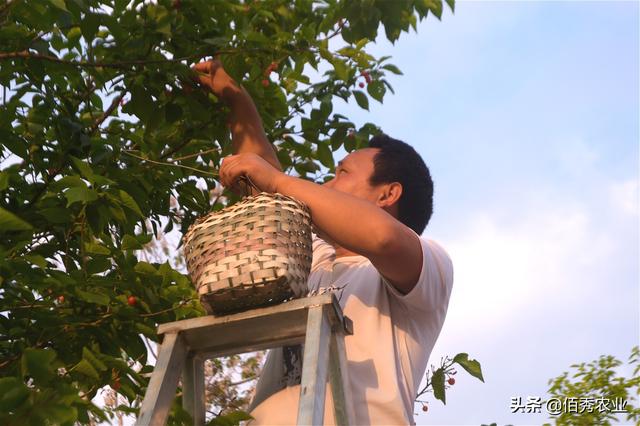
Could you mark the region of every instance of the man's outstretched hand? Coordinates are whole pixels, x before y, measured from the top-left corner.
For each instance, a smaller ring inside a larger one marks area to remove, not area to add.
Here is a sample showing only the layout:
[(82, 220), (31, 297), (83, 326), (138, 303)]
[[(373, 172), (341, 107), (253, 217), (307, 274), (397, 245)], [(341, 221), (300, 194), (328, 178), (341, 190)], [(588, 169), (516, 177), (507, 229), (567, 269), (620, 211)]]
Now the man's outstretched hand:
[(228, 187), (233, 187), (242, 176), (248, 176), (255, 185), (262, 191), (272, 193), (277, 192), (278, 180), (287, 175), (277, 169), (271, 164), (258, 155), (251, 153), (239, 154), (226, 157), (223, 161), (220, 170), (220, 180), (223, 186)]
[(236, 82), (227, 74), (219, 60), (215, 59), (198, 63), (191, 68), (196, 72), (196, 80), (201, 84), (209, 89), (217, 96), (228, 101), (235, 94), (240, 93), (240, 88)]

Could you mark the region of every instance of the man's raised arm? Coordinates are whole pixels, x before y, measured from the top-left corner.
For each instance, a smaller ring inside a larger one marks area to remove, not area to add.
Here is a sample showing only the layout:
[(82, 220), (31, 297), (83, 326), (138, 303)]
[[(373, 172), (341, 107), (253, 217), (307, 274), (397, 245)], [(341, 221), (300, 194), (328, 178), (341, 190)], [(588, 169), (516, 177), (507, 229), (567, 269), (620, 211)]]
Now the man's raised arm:
[(250, 95), (228, 75), (218, 60), (211, 60), (195, 64), (194, 69), (198, 74), (198, 79), (200, 83), (209, 89), (217, 96), (230, 106), (231, 111), (228, 121), (232, 134), (233, 150), (234, 154), (254, 153), (261, 157), (280, 171), (282, 168), (275, 151), (265, 134), (260, 116)]

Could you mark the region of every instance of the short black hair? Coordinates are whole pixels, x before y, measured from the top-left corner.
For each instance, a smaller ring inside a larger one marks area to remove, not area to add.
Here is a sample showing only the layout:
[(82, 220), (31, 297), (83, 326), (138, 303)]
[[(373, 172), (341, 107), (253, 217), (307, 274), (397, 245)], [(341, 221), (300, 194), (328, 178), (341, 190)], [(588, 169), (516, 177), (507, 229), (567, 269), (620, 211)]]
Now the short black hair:
[(402, 194), (398, 203), (398, 219), (404, 224), (419, 234), (423, 232), (433, 213), (433, 182), (428, 168), (423, 160), (413, 147), (402, 141), (392, 138), (385, 134), (373, 136), (369, 142), (369, 147), (379, 149), (374, 158), (374, 170), (372, 175), (369, 179), (370, 185), (376, 185), (397, 182), (402, 185)]

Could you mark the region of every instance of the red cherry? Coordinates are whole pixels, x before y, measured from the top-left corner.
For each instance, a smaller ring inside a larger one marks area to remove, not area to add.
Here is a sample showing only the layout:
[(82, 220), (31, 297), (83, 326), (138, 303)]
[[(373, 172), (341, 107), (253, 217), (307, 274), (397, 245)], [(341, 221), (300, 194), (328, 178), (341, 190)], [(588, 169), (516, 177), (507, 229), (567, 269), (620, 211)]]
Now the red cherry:
[(120, 380), (118, 379), (116, 379), (111, 386), (115, 391), (118, 391), (120, 389), (121, 385)]
[(65, 298), (64, 295), (61, 295), (57, 297), (57, 302), (61, 304), (65, 302)]
[(454, 385), (455, 383), (455, 378), (451, 377), (448, 380), (448, 384), (450, 385)]
[(372, 80), (370, 74), (366, 71), (362, 71), (361, 75), (364, 77), (367, 83), (371, 83)]
[(428, 410), (428, 406), (426, 404), (422, 406), (422, 410), (425, 412), (429, 411)]
[(127, 300), (128, 305), (133, 306), (135, 306), (137, 302), (137, 300), (135, 296), (129, 296)]
[(270, 82), (268, 79), (263, 79), (261, 82), (263, 87), (265, 87), (265, 88), (269, 86)]
[(362, 82), (360, 82), (359, 85), (360, 88), (364, 88), (365, 86), (366, 85)]

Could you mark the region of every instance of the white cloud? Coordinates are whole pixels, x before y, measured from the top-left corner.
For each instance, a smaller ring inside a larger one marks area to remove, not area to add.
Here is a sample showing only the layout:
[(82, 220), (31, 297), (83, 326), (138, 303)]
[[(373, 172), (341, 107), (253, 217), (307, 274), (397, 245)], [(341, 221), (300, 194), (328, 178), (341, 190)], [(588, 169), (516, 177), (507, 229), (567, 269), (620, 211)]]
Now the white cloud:
[(611, 206), (616, 209), (625, 214), (638, 216), (639, 210), (639, 199), (640, 185), (637, 177), (629, 180), (612, 183), (609, 188), (609, 194), (611, 202)]
[(497, 326), (527, 307), (547, 299), (549, 294), (559, 295), (572, 293), (578, 285), (583, 286), (583, 282), (575, 277), (576, 270), (585, 271), (594, 260), (606, 256), (612, 245), (609, 237), (605, 234), (593, 234), (591, 220), (588, 211), (578, 207), (548, 206), (544, 208), (532, 209), (516, 223), (502, 224), (499, 219), (486, 213), (478, 213), (470, 228), (459, 240), (450, 242), (447, 246), (455, 266), (455, 284), (451, 302), (450, 325), (467, 323), (470, 315), (487, 326)]

